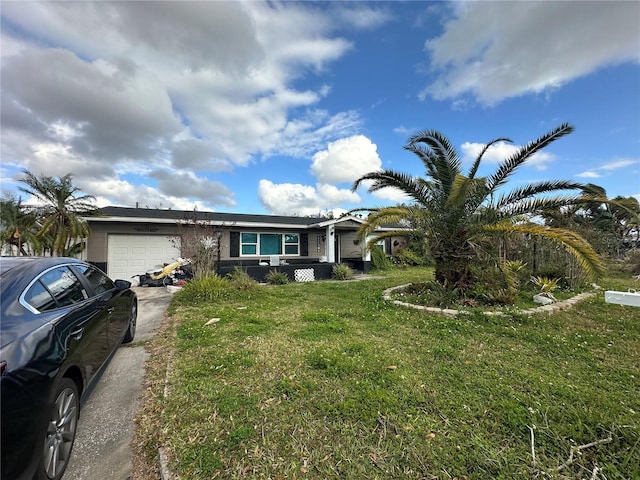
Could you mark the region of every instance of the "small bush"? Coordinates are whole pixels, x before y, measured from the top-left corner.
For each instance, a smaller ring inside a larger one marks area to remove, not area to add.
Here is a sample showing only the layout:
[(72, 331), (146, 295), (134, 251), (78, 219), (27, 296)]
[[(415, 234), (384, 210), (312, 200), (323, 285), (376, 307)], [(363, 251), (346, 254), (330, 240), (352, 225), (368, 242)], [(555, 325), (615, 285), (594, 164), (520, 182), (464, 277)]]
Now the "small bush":
[(371, 262), (373, 268), (382, 271), (387, 270), (393, 267), (393, 263), (386, 255), (381, 247), (376, 245), (371, 248)]
[(627, 256), (628, 260), (629, 270), (633, 276), (640, 275), (640, 249), (632, 249)]
[(459, 303), (462, 297), (460, 290), (456, 288), (452, 289), (435, 281), (429, 281), (416, 283), (409, 285), (400, 291), (401, 296), (407, 296), (418, 304), (443, 308), (453, 307)]
[(178, 305), (190, 304), (202, 302), (207, 302), (225, 299), (229, 298), (233, 289), (230, 283), (223, 278), (215, 274), (211, 274), (198, 279), (187, 282), (181, 290), (175, 293), (174, 300)]
[(402, 267), (417, 266), (422, 266), (426, 264), (426, 259), (416, 252), (408, 248), (404, 248), (394, 259), (396, 264)]
[(266, 274), (265, 279), (267, 283), (275, 285), (283, 285), (288, 283), (289, 279), (286, 273), (273, 269)]
[(344, 264), (337, 264), (333, 266), (332, 273), (332, 278), (338, 280), (350, 280), (354, 278), (354, 273), (352, 269), (348, 265)]
[(233, 271), (226, 275), (233, 288), (240, 290), (250, 290), (256, 288), (259, 283), (249, 276), (247, 272), (240, 267), (236, 266)]

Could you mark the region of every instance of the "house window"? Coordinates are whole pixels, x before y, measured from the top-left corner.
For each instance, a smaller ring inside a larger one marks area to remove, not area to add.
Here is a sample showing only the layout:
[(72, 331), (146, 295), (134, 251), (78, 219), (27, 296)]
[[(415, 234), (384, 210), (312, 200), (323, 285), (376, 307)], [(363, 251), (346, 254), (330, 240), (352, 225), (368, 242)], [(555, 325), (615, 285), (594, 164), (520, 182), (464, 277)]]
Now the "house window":
[(299, 234), (284, 234), (285, 248), (285, 255), (299, 255)]
[(242, 233), (241, 238), (241, 251), (242, 255), (256, 255), (257, 253), (258, 238), (258, 234), (252, 233)]
[(241, 233), (241, 255), (246, 256), (253, 256), (258, 255), (262, 256), (271, 255), (287, 255), (298, 256), (300, 249), (300, 235), (296, 233), (277, 234), (269, 233)]

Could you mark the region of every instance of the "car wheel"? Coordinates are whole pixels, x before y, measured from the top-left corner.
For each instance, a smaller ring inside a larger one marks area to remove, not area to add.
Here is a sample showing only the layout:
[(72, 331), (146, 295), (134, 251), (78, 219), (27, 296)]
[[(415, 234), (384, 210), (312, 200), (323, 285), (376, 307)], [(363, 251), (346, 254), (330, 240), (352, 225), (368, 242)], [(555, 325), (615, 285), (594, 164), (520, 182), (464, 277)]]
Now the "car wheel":
[(55, 393), (44, 441), (43, 458), (40, 465), (38, 478), (44, 480), (60, 480), (68, 464), (75, 439), (79, 412), (79, 399), (77, 385), (70, 378), (63, 378), (60, 383)]
[(138, 300), (134, 299), (131, 306), (130, 311), (129, 320), (127, 330), (123, 339), (123, 343), (128, 343), (132, 342), (135, 336), (137, 320), (137, 301)]

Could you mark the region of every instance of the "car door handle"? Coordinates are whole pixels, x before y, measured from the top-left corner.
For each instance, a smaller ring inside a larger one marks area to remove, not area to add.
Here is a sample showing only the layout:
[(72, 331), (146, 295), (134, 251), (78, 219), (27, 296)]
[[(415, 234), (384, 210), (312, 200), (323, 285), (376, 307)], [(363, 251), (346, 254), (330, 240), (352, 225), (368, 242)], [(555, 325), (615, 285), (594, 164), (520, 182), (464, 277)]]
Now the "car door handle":
[(70, 336), (76, 340), (80, 340), (83, 334), (84, 330), (84, 328), (83, 327), (79, 327), (71, 332), (70, 335)]

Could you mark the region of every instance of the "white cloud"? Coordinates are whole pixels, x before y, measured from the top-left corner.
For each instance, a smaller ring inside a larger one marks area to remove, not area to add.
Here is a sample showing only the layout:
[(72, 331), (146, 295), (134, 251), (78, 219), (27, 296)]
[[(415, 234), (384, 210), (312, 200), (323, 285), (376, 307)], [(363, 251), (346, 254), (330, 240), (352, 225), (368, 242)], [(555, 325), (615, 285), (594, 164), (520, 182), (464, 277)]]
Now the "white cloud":
[(620, 159), (601, 165), (599, 168), (606, 171), (611, 171), (635, 165), (636, 167), (640, 166), (640, 159)]
[(395, 127), (393, 130), (394, 133), (407, 137), (408, 137), (417, 129), (410, 129), (406, 127), (401, 125), (402, 126)]
[(575, 175), (576, 177), (583, 178), (591, 179), (600, 178), (602, 177), (602, 175), (593, 170), (589, 170)]
[(363, 175), (380, 169), (382, 163), (377, 152), (377, 146), (366, 137), (362, 135), (356, 135), (329, 143), (327, 149), (316, 153), (313, 157), (311, 171), (322, 183), (333, 183), (352, 182)]
[(393, 203), (405, 203), (411, 201), (411, 198), (402, 191), (396, 188), (391, 187), (387, 187), (376, 191), (371, 194), (373, 196), (381, 199), (390, 201)]
[(347, 3), (339, 2), (336, 10), (340, 19), (349, 26), (361, 30), (368, 30), (378, 27), (391, 20), (392, 16), (388, 11), (377, 9), (373, 9), (368, 6), (355, 3)]
[[(490, 146), (484, 154), (482, 158), (483, 163), (497, 164), (505, 160), (511, 156), (517, 153), (521, 146), (514, 145), (503, 141), (500, 141)], [(529, 158), (525, 165), (534, 167), (538, 170), (546, 170), (555, 157), (550, 153), (539, 151)], [(482, 151), (486, 144), (474, 142), (464, 142), (461, 146), (461, 150), (463, 154), (463, 161), (469, 163), (473, 162)]]
[(339, 189), (335, 186), (320, 183), (315, 187), (306, 185), (286, 183), (277, 184), (265, 179), (261, 179), (258, 186), (258, 197), (265, 208), (273, 214), (282, 215), (290, 215), (313, 216), (335, 210), (337, 206), (346, 203), (357, 203), (361, 200), (357, 194), (345, 189)]
[(599, 166), (577, 174), (574, 176), (581, 178), (600, 178), (611, 175), (611, 172), (629, 167), (636, 167), (633, 169), (629, 169), (631, 174), (639, 175), (640, 159), (620, 158), (622, 159), (616, 159)]
[(115, 179), (105, 181), (97, 182), (93, 185), (87, 184), (86, 188), (92, 190), (96, 199), (96, 206), (103, 207), (112, 205), (119, 206), (133, 206), (137, 205), (142, 208), (161, 208), (179, 210), (192, 210), (196, 208), (199, 210), (211, 210), (210, 206), (203, 202), (196, 201), (192, 201), (181, 196), (169, 196), (161, 192), (156, 188), (145, 185), (135, 185), (126, 181)]
[(425, 48), (430, 54), (432, 67), (438, 78), (421, 92), (421, 99), (428, 95), (438, 99), (451, 99), (470, 93), (481, 103), (490, 105), (510, 97), (556, 89), (578, 77), (591, 73), (602, 67), (629, 61), (636, 62), (640, 61), (640, 3), (631, 1), (601, 2), (579, 1), (551, 2), (479, 2), (455, 2), (453, 17), (445, 23), (443, 35), (426, 41)]
[[(329, 112), (316, 108), (319, 101), (330, 92), (330, 87), (320, 81), (316, 89), (298, 89), (293, 82), (325, 68), (352, 48), (351, 43), (336, 34), (335, 12), (305, 3), (251, 2), (11, 2), (3, 3), (3, 17), (11, 27), (2, 31), (2, 134), (3, 164), (16, 165), (56, 177), (73, 171), (88, 188), (95, 188), (99, 179), (122, 179), (126, 167), (134, 164), (137, 171), (149, 172), (162, 168), (222, 172), (249, 165), (252, 161), (278, 154), (306, 158), (335, 139), (355, 134), (361, 121), (357, 111)], [(385, 19), (371, 8), (352, 8), (367, 13), (359, 28), (377, 25)], [(230, 194), (217, 184), (215, 200), (229, 207)]]

